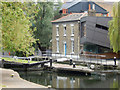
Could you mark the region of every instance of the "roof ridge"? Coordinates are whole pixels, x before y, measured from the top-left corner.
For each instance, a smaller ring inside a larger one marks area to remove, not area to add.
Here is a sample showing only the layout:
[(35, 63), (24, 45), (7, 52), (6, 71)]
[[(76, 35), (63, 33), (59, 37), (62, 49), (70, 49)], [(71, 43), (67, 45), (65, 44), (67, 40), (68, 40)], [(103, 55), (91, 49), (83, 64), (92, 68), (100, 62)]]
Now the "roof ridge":
[(67, 15), (62, 17), (52, 21), (50, 22), (54, 22), (65, 17), (69, 16), (70, 14)]
[[(69, 20), (72, 21), (70, 20), (75, 20), (75, 19), (78, 20), (80, 20), (78, 19), (82, 17), (87, 13), (73, 13), (69, 14), (58, 19), (51, 21), (52, 22), (57, 22), (67, 20), (65, 19)], [(73, 18), (74, 16), (74, 19)], [(70, 19), (68, 19), (68, 18), (69, 18)]]

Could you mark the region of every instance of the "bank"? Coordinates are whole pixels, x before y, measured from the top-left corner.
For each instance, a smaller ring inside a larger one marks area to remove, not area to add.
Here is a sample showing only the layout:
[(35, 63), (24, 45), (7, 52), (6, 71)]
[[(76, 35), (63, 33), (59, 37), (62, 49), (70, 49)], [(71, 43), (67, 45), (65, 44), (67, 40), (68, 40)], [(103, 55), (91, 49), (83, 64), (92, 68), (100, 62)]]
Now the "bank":
[(1, 83), (0, 81), (0, 88), (39, 88), (44, 89), (42, 88), (46, 89), (45, 88), (47, 89), (48, 87), (36, 84), (25, 80), (21, 78), (20, 77), (18, 73), (10, 69), (8, 69), (0, 68), (0, 73), (2, 81)]

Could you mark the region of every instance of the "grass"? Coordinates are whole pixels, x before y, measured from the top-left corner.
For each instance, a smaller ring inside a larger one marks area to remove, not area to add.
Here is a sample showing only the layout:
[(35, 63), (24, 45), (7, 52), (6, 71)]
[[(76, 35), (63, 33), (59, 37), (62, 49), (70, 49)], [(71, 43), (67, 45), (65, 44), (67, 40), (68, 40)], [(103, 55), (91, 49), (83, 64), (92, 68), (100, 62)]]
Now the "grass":
[[(4, 59), (6, 61), (11, 61), (21, 63), (28, 63), (28, 60), (24, 60), (20, 59), (15, 60), (12, 58), (3, 57), (2, 59)], [(30, 61), (30, 63), (35, 63), (39, 61), (37, 61)]]
[(1, 85), (0, 83), (0, 87), (6, 88), (5, 87), (7, 86), (5, 85)]

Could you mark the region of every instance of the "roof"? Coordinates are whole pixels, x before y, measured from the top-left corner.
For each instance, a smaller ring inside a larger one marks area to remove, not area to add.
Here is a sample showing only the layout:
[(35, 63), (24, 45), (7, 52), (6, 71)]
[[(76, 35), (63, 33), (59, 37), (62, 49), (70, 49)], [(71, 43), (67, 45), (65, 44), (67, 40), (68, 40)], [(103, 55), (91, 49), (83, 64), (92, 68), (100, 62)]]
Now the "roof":
[(108, 13), (107, 10), (100, 6), (94, 2), (90, 1), (85, 2), (81, 1), (73, 1), (71, 2), (67, 2), (63, 4), (60, 10), (60, 13), (62, 13), (62, 9), (68, 9), (68, 13), (72, 12), (73, 13), (81, 13), (85, 11), (88, 11), (89, 7), (88, 7), (90, 3), (92, 9), (92, 5), (95, 4), (95, 7), (96, 13), (104, 13), (104, 14)]
[(74, 5), (78, 3), (80, 1), (73, 1), (71, 2), (67, 2), (61, 6), (63, 7), (60, 8), (60, 10), (65, 9), (67, 9)]
[(59, 22), (72, 21), (74, 21), (81, 20), (79, 19), (87, 15), (87, 13), (73, 13), (71, 14), (66, 15), (68, 16), (64, 16), (56, 20), (50, 22), (53, 22), (51, 23)]

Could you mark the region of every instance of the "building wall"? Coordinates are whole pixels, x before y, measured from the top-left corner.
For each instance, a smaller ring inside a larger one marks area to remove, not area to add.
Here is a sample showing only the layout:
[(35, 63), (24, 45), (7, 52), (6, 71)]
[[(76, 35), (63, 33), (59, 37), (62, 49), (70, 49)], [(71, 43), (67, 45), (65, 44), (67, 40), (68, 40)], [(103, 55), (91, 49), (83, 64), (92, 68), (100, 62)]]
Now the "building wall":
[[(58, 54), (61, 53), (59, 54), (64, 54), (64, 42), (66, 42), (67, 46), (67, 50), (66, 54), (69, 55), (70, 55), (72, 51), (71, 48), (71, 39), (74, 40), (74, 54), (77, 54), (79, 51), (79, 42), (78, 44), (79, 40), (78, 40), (80, 35), (79, 34), (79, 25), (78, 21), (74, 22), (69, 22), (57, 23), (53, 23), (53, 29), (52, 33), (53, 31), (52, 36), (52, 52), (53, 54), (58, 53)], [(71, 24), (75, 25), (74, 26), (74, 36), (71, 36)], [(59, 25), (59, 36), (56, 35), (56, 26)], [(57, 51), (57, 38), (59, 41), (59, 53)], [(66, 36), (64, 36), (64, 25), (66, 25)]]
[(108, 22), (113, 18), (107, 17), (93, 17), (87, 16), (89, 17), (85, 17), (81, 19), (81, 22), (84, 22), (85, 20), (86, 24), (86, 37), (82, 37), (81, 39), (81, 43), (91, 43), (106, 47), (110, 48), (108, 47), (110, 47), (110, 43), (108, 35), (108, 30), (105, 30), (100, 27), (101, 28), (96, 27), (96, 24), (103, 26), (108, 27)]

